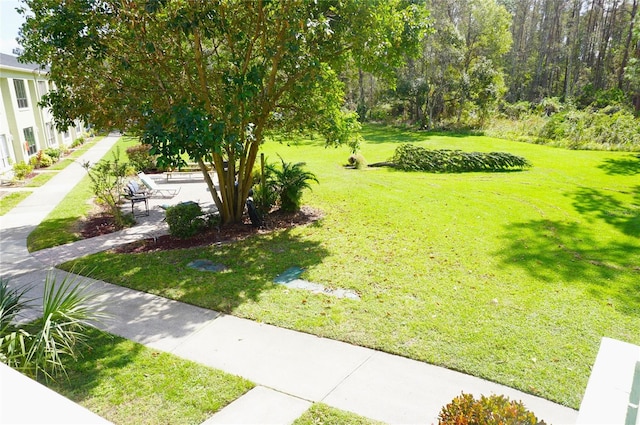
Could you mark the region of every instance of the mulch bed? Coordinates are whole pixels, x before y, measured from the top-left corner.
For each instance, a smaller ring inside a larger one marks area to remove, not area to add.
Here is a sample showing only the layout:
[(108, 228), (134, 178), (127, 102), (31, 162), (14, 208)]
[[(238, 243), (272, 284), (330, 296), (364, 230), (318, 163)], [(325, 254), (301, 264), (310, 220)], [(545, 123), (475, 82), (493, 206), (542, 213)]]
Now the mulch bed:
[[(123, 253), (132, 253), (153, 252), (202, 246), (238, 241), (254, 235), (265, 234), (278, 230), (283, 230), (312, 223), (320, 219), (323, 215), (321, 211), (308, 207), (303, 207), (300, 211), (293, 213), (286, 213), (279, 211), (275, 211), (269, 214), (263, 226), (259, 228), (253, 227), (247, 217), (243, 223), (231, 224), (208, 230), (188, 239), (180, 239), (169, 235), (165, 235), (154, 238), (149, 238), (127, 244), (113, 249), (112, 252)], [(103, 235), (117, 230), (111, 217), (104, 214), (95, 214), (85, 221), (81, 233), (84, 238), (88, 238)]]

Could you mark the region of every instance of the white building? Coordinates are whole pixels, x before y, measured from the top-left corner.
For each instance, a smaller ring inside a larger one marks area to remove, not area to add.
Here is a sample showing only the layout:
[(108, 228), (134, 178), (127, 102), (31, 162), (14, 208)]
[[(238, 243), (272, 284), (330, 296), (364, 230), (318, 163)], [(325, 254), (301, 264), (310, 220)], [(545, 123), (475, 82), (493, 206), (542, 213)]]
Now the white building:
[(38, 105), (43, 95), (49, 91), (50, 83), (47, 78), (46, 71), (41, 70), (37, 64), (25, 64), (18, 62), (17, 57), (0, 53), (0, 174), (10, 170), (13, 164), (20, 161), (28, 162), (29, 158), (41, 150), (68, 146), (85, 131), (82, 123), (78, 122), (76, 126), (63, 133), (59, 132), (55, 129), (52, 113), (46, 108), (42, 108)]

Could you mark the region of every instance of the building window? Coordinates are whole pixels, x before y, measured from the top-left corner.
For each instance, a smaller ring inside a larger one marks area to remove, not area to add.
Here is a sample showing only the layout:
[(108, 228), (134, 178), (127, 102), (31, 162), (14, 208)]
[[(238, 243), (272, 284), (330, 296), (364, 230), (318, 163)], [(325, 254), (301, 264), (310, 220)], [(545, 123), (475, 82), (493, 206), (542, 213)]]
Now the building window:
[(45, 124), (45, 128), (47, 140), (47, 145), (50, 147), (57, 145), (56, 141), (55, 140), (55, 132), (52, 124), (50, 122)]
[(25, 85), (24, 80), (18, 79), (13, 79), (16, 96), (18, 108), (28, 108), (28, 103)]
[(4, 169), (9, 168), (10, 164), (9, 150), (8, 148), (6, 135), (2, 134), (4, 135), (0, 135), (0, 169)]
[(46, 81), (39, 80), (37, 83), (38, 83), (38, 94), (40, 98), (41, 100), (43, 96), (48, 93), (46, 82)]
[(28, 155), (32, 155), (36, 153), (37, 151), (35, 137), (34, 132), (32, 127), (28, 127), (28, 128), (23, 129), (24, 136), (26, 141), (25, 143), (28, 153)]

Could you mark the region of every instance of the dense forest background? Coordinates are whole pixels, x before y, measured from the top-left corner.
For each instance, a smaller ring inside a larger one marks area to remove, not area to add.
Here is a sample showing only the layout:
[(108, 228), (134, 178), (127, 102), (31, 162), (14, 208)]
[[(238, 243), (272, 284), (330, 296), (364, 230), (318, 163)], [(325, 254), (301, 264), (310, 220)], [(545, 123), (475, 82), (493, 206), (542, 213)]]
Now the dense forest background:
[(350, 106), (357, 111), (362, 121), (377, 121), (408, 124), (427, 129), (482, 129), (493, 135), (522, 138), (541, 143), (554, 143), (574, 148), (640, 150), (640, 26), (638, 22), (638, 0), (412, 0), (430, 10), (430, 30), (423, 40), (420, 54), (408, 60), (406, 66), (396, 70), (394, 78), (379, 79), (354, 67), (344, 77)]

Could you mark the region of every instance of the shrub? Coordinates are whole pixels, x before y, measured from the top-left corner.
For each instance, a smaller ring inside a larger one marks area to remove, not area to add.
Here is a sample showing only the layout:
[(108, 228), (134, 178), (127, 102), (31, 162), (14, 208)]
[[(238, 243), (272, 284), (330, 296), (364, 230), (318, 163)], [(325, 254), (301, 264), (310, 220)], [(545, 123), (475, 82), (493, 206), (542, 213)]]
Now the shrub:
[(527, 410), (521, 402), (511, 401), (506, 397), (502, 395), (493, 395), (489, 397), (482, 396), (478, 401), (470, 394), (461, 393), (461, 395), (453, 399), (450, 403), (443, 407), (438, 417), (440, 425), (491, 425), (495, 424), (514, 425), (532, 425), (543, 424), (546, 422), (540, 420), (531, 412)]
[(72, 142), (71, 147), (71, 148), (75, 148), (85, 143), (85, 137), (81, 136), (80, 136)]
[(169, 228), (169, 233), (173, 236), (183, 239), (191, 237), (206, 227), (206, 222), (203, 217), (203, 213), (200, 206), (194, 202), (184, 202), (167, 208), (166, 213), (166, 218)]
[(124, 185), (124, 180), (127, 174), (128, 164), (119, 162), (119, 149), (117, 149), (113, 156), (113, 160), (103, 160), (92, 166), (87, 162), (82, 165), (87, 170), (91, 183), (91, 187), (98, 203), (106, 206), (109, 212), (113, 217), (117, 227), (121, 228), (130, 223), (120, 208), (121, 195)]
[(43, 151), (43, 150), (39, 150), (36, 155), (30, 158), (30, 164), (35, 168), (45, 168), (51, 166), (54, 162), (53, 158)]
[(392, 161), (397, 168), (407, 171), (452, 172), (504, 171), (505, 170), (529, 168), (531, 165), (525, 158), (507, 153), (499, 152), (482, 153), (478, 152), (465, 152), (458, 150), (430, 150), (410, 144), (401, 144), (396, 150)]
[(33, 170), (33, 166), (24, 162), (25, 161), (21, 161), (14, 164), (13, 167), (14, 178), (17, 180), (24, 180), (30, 175)]
[(60, 157), (61, 157), (63, 152), (62, 149), (56, 148), (48, 148), (44, 150), (45, 154), (52, 158), (53, 161), (55, 162), (59, 161)]
[(154, 156), (150, 152), (151, 146), (147, 144), (142, 144), (127, 148), (126, 152), (128, 156), (130, 162), (135, 169), (139, 172), (146, 172), (152, 170), (156, 168), (156, 161)]
[(280, 157), (281, 163), (280, 168), (268, 163), (265, 167), (266, 172), (269, 176), (265, 183), (274, 191), (276, 192), (280, 202), (280, 207), (283, 211), (290, 212), (298, 211), (300, 207), (303, 189), (309, 189), (311, 181), (319, 182), (313, 173), (304, 170), (305, 163), (301, 162), (295, 163), (287, 163)]
[(24, 300), (29, 288), (23, 287), (19, 289), (11, 288), (7, 280), (0, 278), (0, 361), (33, 377), (37, 378), (40, 373), (51, 379), (55, 373), (64, 373), (66, 360), (78, 358), (78, 346), (85, 342), (85, 334), (89, 326), (89, 322), (103, 317), (90, 307), (95, 296), (88, 292), (88, 287), (69, 274), (60, 283), (52, 272), (45, 277), (41, 308), (44, 315), (36, 321), (22, 325), (14, 325), (16, 317), (26, 308), (35, 308), (30, 305), (32, 300)]

